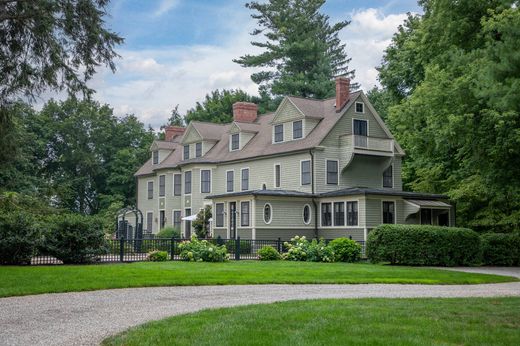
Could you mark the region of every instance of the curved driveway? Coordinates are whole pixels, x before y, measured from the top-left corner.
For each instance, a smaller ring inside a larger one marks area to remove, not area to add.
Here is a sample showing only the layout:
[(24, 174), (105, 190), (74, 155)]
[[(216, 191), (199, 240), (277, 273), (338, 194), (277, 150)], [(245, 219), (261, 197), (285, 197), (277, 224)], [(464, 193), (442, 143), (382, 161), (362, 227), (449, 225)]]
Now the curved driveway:
[[(509, 283), (472, 285), (411, 285), (391, 284), (323, 285), (251, 285), (229, 286), (198, 286), (143, 288), (120, 289), (71, 293), (47, 294), (19, 297), (0, 298), (0, 344), (5, 345), (95, 345), (108, 336), (148, 321), (209, 308), (225, 307), (299, 299), (332, 298), (365, 298), (370, 297), (393, 298), (420, 297), (477, 297), (520, 296), (520, 282)], [(520, 277), (520, 269), (516, 268), (507, 274)]]

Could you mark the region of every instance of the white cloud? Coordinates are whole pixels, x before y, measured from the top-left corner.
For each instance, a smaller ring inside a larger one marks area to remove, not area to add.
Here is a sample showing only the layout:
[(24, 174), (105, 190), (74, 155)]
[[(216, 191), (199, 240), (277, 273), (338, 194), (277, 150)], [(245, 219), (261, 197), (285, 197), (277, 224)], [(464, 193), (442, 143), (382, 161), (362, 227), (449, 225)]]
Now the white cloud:
[(340, 34), (340, 38), (347, 43), (347, 53), (352, 59), (349, 67), (356, 70), (356, 81), (361, 84), (362, 89), (366, 91), (378, 84), (376, 67), (380, 65), (384, 50), (390, 43), (392, 36), (396, 31), (398, 26), (403, 23), (407, 16), (405, 13), (385, 15), (378, 9), (370, 8), (364, 10), (351, 12), (347, 15), (351, 20), (351, 24)]
[(164, 14), (168, 12), (174, 8), (179, 4), (179, 0), (162, 0), (161, 2), (153, 14), (156, 17), (162, 16)]

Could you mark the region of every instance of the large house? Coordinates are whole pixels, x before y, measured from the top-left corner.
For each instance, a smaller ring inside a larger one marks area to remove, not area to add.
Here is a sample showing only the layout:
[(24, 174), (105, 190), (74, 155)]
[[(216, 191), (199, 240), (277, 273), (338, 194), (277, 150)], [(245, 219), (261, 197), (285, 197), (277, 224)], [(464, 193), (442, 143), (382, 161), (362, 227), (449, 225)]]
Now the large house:
[(402, 191), (401, 164), (404, 152), (362, 91), (350, 92), (350, 80), (340, 76), (336, 81), (336, 97), (323, 100), (286, 96), (274, 113), (258, 115), (256, 104), (241, 102), (233, 104), (233, 122), (226, 124), (191, 122), (186, 128), (169, 126), (164, 141), (155, 141), (151, 147), (151, 157), (136, 173), (138, 188), (137, 205), (144, 215), (144, 233), (156, 233), (165, 226), (179, 227), (184, 237), (192, 235), (190, 216), (197, 214), (205, 205), (211, 205), (213, 216), (211, 230), (213, 237), (252, 239), (288, 239), (295, 235), (329, 238), (344, 236), (363, 242), (372, 228), (384, 223), (417, 223), (449, 226), (454, 224), (454, 210), (446, 201), (446, 196)]

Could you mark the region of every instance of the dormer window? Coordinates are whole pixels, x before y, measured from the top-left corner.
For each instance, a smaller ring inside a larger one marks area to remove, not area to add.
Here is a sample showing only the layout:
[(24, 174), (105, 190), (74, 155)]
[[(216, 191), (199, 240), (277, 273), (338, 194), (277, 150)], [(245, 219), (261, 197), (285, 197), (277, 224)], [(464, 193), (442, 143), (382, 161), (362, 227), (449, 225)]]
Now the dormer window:
[(156, 150), (152, 152), (152, 161), (154, 165), (159, 163), (159, 152), (160, 151)]
[(355, 105), (355, 112), (358, 113), (364, 113), (364, 103), (362, 102), (356, 102)]
[(195, 157), (197, 157), (197, 158), (202, 156), (202, 142), (198, 142), (200, 143), (196, 143), (195, 147), (196, 153), (195, 152)]
[(302, 129), (303, 125), (303, 121), (301, 120), (297, 121), (294, 121), (293, 124), (293, 139), (299, 139), (303, 137), (303, 133)]
[(238, 150), (239, 148), (239, 135), (238, 133), (236, 134), (232, 134), (231, 137), (231, 150)]
[(279, 124), (274, 126), (274, 142), (277, 143), (282, 142), (284, 137), (284, 131), (283, 124)]
[(184, 151), (183, 158), (184, 160), (188, 160), (190, 157), (190, 150), (189, 145), (184, 145), (183, 149)]

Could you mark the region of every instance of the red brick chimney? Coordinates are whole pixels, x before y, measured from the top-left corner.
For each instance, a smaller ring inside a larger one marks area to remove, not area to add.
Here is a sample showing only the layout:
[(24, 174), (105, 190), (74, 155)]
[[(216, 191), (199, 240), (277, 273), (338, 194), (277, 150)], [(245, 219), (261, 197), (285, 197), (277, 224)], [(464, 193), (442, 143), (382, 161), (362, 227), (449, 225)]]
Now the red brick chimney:
[(241, 122), (246, 122), (251, 123), (255, 121), (257, 117), (258, 108), (256, 104), (247, 102), (237, 102), (233, 104), (233, 115), (234, 121)]
[(350, 88), (350, 79), (346, 77), (341, 76), (336, 78), (336, 112), (342, 111), (341, 110), (349, 100)]
[(179, 136), (184, 134), (185, 129), (184, 127), (176, 126), (167, 126), (165, 129), (165, 141), (172, 141), (174, 137)]

